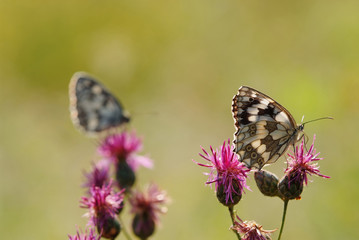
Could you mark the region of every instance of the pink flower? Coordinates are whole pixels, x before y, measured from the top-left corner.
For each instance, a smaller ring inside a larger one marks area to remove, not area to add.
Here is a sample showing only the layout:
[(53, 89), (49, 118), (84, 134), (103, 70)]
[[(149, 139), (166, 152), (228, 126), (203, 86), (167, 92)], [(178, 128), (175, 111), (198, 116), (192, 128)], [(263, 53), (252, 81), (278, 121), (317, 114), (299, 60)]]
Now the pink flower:
[(124, 190), (119, 192), (115, 193), (112, 187), (112, 182), (101, 187), (93, 186), (91, 189), (91, 197), (82, 197), (80, 202), (82, 208), (88, 208), (89, 210), (85, 216), (89, 217), (89, 224), (92, 224), (94, 226), (103, 226), (105, 221), (106, 221), (110, 218), (115, 218), (123, 206), (123, 198), (124, 198), (123, 194)]
[(319, 153), (316, 153), (316, 150), (314, 148), (315, 135), (314, 135), (312, 144), (308, 152), (305, 153), (304, 148), (304, 139), (301, 143), (299, 147), (297, 146), (294, 155), (288, 154), (289, 158), (287, 160), (287, 168), (285, 172), (289, 179), (289, 185), (293, 182), (299, 182), (302, 186), (304, 182), (307, 186), (308, 179), (307, 175), (317, 175), (325, 178), (329, 178), (331, 177), (321, 174), (320, 173), (318, 164), (316, 161), (322, 160), (322, 158), (318, 158)]
[(234, 226), (230, 227), (239, 233), (242, 233), (243, 235), (241, 239), (244, 240), (270, 240), (270, 233), (271, 233), (277, 230), (265, 230), (261, 228), (263, 227), (259, 225), (254, 221), (244, 221), (244, 222), (237, 216), (238, 221), (235, 221)]
[(124, 161), (131, 167), (133, 171), (137, 170), (139, 166), (143, 166), (148, 168), (152, 168), (153, 164), (151, 159), (147, 157), (138, 155), (136, 153), (142, 151), (142, 143), (141, 139), (136, 136), (135, 132), (130, 133), (126, 132), (122, 132), (121, 134), (117, 134), (111, 135), (106, 138), (102, 144), (98, 149), (99, 153), (104, 157), (115, 162)]
[[(207, 153), (202, 147), (204, 154), (198, 154), (204, 159), (210, 163), (208, 164), (203, 164), (196, 162), (199, 166), (206, 167), (210, 169), (210, 173), (204, 173), (209, 176), (206, 184), (210, 184), (215, 183), (217, 193), (217, 197), (222, 204), (226, 205), (230, 203), (238, 203), (243, 192), (244, 192), (244, 188), (251, 189), (246, 185), (246, 180), (248, 173), (250, 170), (240, 161), (235, 153), (233, 153), (233, 148), (230, 144), (230, 140), (228, 140), (228, 145), (225, 141), (218, 152), (218, 150), (213, 150), (212, 146), (210, 146), (211, 154)], [(219, 196), (218, 192), (222, 192), (225, 194), (225, 198)]]
[(142, 213), (146, 212), (153, 220), (158, 223), (159, 219), (159, 214), (167, 213), (167, 208), (162, 205), (166, 204), (169, 200), (165, 191), (161, 191), (156, 184), (149, 184), (143, 192), (136, 190), (134, 190), (131, 196), (129, 201), (132, 207), (131, 212), (136, 214), (138, 213)]
[(89, 232), (86, 230), (84, 234), (82, 231), (77, 231), (76, 235), (72, 236), (68, 235), (69, 239), (70, 240), (100, 240), (101, 236), (97, 235), (94, 229), (92, 228), (91, 227)]
[(90, 189), (94, 186), (100, 187), (101, 188), (104, 184), (108, 184), (110, 180), (109, 173), (109, 162), (106, 160), (102, 160), (93, 165), (93, 168), (91, 172), (87, 173), (85, 173), (87, 180), (84, 184), (85, 185), (82, 186), (87, 187)]
[(160, 190), (155, 184), (150, 184), (152, 185), (148, 185), (144, 192), (134, 191), (132, 195), (129, 200), (132, 207), (131, 213), (135, 214), (132, 224), (134, 234), (142, 239), (146, 239), (154, 233), (155, 228), (156, 224), (159, 224), (159, 214), (167, 212), (167, 208), (162, 206), (168, 202), (168, 199), (165, 192)]

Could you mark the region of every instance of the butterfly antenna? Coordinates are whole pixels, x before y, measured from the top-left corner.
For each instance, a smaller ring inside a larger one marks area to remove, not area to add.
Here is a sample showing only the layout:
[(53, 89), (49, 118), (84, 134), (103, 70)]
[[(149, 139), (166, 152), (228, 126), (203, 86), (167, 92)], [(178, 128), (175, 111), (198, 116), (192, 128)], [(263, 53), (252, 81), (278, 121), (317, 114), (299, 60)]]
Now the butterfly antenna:
[(308, 152), (307, 143), (309, 142), (309, 138), (307, 134), (304, 132), (303, 131), (304, 135), (303, 134), (304, 138), (304, 145), (307, 152)]
[[(302, 125), (312, 122), (325, 119), (332, 119), (332, 120), (335, 118), (331, 117), (323, 117), (321, 118), (320, 118), (312, 120), (302, 123)], [(303, 116), (302, 121), (304, 117), (305, 116)]]

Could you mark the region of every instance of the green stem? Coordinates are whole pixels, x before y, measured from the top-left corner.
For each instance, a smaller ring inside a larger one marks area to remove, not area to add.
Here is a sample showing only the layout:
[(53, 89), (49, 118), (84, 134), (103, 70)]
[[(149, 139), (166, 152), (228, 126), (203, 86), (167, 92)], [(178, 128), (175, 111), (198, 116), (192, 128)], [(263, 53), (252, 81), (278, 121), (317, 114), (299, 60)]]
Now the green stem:
[(284, 201), (284, 206), (282, 220), (281, 226), (278, 238), (278, 240), (282, 239), (281, 238), (282, 233), (284, 225), (286, 215), (288, 203), (290, 201), (287, 199), (285, 200)]
[[(233, 208), (233, 206), (229, 207), (228, 207), (230, 215), (232, 221), (232, 225), (234, 226), (235, 220), (235, 216)], [(239, 234), (236, 230), (233, 229), (233, 231), (236, 235), (238, 239), (239, 240), (241, 240), (241, 238)]]
[(124, 224), (121, 218), (122, 217), (118, 217), (119, 221), (121, 225), (121, 229), (123, 232), (127, 240), (132, 240), (131, 236), (129, 234), (126, 229)]

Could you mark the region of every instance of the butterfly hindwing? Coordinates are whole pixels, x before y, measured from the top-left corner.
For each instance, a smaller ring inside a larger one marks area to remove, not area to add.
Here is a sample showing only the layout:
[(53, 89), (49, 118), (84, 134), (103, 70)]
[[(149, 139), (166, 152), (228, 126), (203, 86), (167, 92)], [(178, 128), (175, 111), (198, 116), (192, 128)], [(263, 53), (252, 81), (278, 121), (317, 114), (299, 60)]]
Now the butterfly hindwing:
[(240, 160), (245, 163), (249, 167), (256, 167), (260, 169), (266, 164), (275, 162), (286, 150), (291, 143), (297, 138), (297, 127), (295, 121), (291, 115), (287, 110), (274, 100), (266, 95), (252, 88), (243, 86), (238, 89), (238, 94), (234, 96), (232, 104), (232, 111), (236, 128), (234, 144), (235, 144), (235, 152), (240, 156)]
[(76, 126), (88, 133), (100, 132), (107, 129), (121, 125), (129, 120), (128, 114), (124, 110), (122, 106), (118, 100), (101, 84), (91, 76), (89, 74), (82, 72), (76, 72), (71, 80), (69, 88), (70, 106), (70, 110), (71, 118), (75, 126)]

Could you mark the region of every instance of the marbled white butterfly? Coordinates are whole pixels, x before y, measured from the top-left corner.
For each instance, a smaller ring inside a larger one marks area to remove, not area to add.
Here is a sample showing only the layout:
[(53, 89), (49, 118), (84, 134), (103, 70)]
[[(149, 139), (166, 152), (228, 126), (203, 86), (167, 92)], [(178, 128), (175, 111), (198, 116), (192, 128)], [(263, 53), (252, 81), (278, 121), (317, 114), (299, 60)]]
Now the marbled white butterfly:
[(70, 109), (70, 113), (72, 121), (74, 125), (87, 133), (94, 133), (122, 125), (130, 120), (129, 115), (123, 108), (119, 101), (101, 84), (91, 76), (84, 72), (78, 72), (73, 75), (69, 87)]
[(293, 117), (284, 107), (268, 96), (252, 88), (243, 86), (238, 89), (238, 94), (234, 96), (232, 104), (232, 111), (236, 128), (234, 143), (235, 147), (234, 151), (239, 155), (241, 161), (245, 163), (249, 167), (255, 167), (260, 169), (266, 164), (275, 162), (287, 149), (291, 145), (298, 141), (298, 134), (304, 129), (304, 124), (297, 125)]

